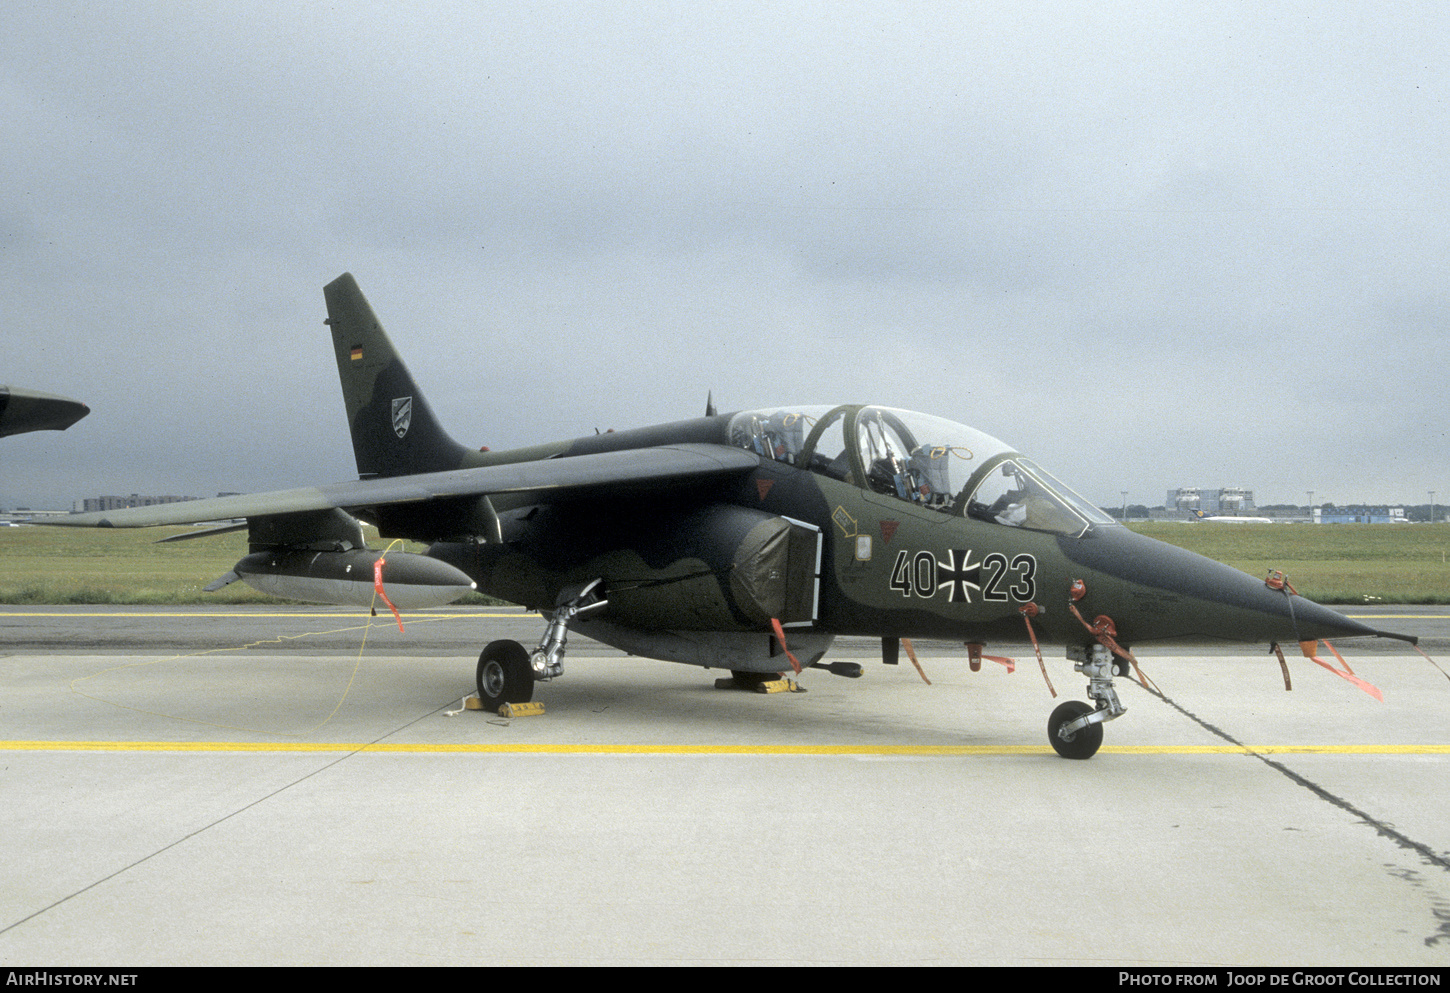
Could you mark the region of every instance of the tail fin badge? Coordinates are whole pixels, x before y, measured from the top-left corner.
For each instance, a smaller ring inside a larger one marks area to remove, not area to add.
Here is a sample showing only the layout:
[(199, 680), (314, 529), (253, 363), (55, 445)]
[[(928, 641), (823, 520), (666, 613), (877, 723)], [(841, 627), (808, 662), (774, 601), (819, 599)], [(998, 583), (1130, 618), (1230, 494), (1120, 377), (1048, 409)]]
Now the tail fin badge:
[(411, 420), (413, 398), (409, 396), (392, 399), (391, 415), (393, 430), (399, 439), (405, 437), (410, 426)]

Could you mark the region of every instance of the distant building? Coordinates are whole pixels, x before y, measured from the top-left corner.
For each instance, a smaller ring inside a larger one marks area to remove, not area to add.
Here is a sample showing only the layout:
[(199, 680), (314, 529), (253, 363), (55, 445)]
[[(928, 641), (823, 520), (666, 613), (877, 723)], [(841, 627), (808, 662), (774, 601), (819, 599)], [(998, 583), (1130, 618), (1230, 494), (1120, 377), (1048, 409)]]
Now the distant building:
[(1169, 511), (1177, 511), (1179, 516), (1191, 515), (1196, 510), (1208, 516), (1241, 516), (1251, 514), (1255, 509), (1253, 491), (1239, 487), (1231, 487), (1215, 489), (1208, 488), (1187, 487), (1168, 491), (1164, 507)]
[(1312, 511), (1313, 523), (1409, 523), (1403, 507), (1362, 507), (1334, 508), (1315, 507)]
[(133, 494), (127, 497), (117, 496), (101, 496), (74, 501), (73, 512), (93, 512), (176, 503), (199, 499), (192, 496), (178, 496), (172, 495), (154, 496)]

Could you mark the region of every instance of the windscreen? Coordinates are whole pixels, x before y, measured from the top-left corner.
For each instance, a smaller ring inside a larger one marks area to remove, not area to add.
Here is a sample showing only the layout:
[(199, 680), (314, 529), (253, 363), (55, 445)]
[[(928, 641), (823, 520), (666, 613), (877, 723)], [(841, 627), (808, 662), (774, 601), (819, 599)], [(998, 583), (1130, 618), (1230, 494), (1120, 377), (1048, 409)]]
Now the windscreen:
[(1018, 456), (1004, 461), (983, 478), (967, 503), (966, 514), (973, 518), (1005, 525), (1070, 535), (1080, 534), (1092, 525), (1115, 523), (1112, 518), (1076, 494), (1030, 460)]

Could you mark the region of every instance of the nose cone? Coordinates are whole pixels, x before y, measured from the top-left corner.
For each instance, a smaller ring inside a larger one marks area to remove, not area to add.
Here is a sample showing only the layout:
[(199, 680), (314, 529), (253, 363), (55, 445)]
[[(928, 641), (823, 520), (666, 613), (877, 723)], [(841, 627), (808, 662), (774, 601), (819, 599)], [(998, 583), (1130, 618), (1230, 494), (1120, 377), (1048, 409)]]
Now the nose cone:
[(1078, 609), (1088, 618), (1104, 614), (1112, 618), (1122, 640), (1130, 643), (1169, 640), (1263, 643), (1375, 635), (1380, 632), (1317, 603), (1270, 587), (1262, 580), (1183, 549), (1114, 526), (1098, 528), (1080, 539), (1063, 538), (1060, 545), (1069, 559), (1084, 570), (1087, 593)]

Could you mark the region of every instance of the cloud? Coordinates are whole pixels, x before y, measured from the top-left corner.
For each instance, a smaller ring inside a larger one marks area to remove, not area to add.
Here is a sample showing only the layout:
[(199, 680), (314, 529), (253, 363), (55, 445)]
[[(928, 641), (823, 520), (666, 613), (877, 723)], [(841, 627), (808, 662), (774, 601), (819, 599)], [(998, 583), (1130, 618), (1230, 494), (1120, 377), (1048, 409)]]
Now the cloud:
[(1329, 498), (1415, 502), (1447, 484), (1446, 388), (1435, 360), (1445, 309), (1446, 69), (1438, 49), (1449, 16), (1436, 5), (1278, 7), (1113, 4), (1062, 6), (808, 3), (769, 4), (342, 4), (316, 9), (243, 4), (128, 10), (53, 3), (15, 11), (0, 44), (0, 163), (14, 193), (0, 212), (0, 306), (10, 347), (0, 381), (77, 396), (95, 412), (70, 431), (5, 448), (0, 503), (59, 502), (102, 492), (211, 492), (341, 479), (353, 471), (323, 326), (320, 285), (352, 270), (456, 434), (495, 447), (696, 415), (710, 389), (725, 407), (793, 400), (878, 400), (968, 421), (1032, 453), (1092, 499), (1156, 503), (1176, 485), (1247, 485), (1265, 502), (1297, 500), (1307, 488)]

